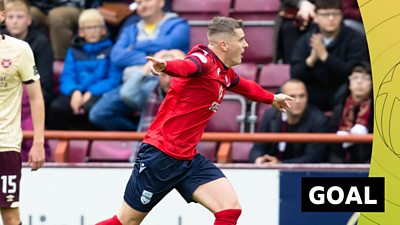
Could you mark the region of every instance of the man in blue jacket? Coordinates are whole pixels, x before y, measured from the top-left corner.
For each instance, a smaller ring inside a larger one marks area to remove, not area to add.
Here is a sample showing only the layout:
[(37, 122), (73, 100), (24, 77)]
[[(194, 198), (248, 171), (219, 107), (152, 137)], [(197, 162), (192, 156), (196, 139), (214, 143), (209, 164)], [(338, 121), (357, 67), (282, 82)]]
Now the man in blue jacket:
[(136, 0), (137, 6), (137, 14), (141, 17), (140, 21), (125, 28), (121, 33), (111, 53), (111, 61), (117, 66), (123, 69), (133, 66), (144, 65), (147, 61), (145, 57), (156, 53), (164, 49), (178, 49), (184, 52), (189, 51), (189, 35), (190, 29), (187, 21), (179, 17), (174, 13), (164, 13), (162, 9), (164, 5), (164, 0), (150, 0), (146, 1), (140, 0)]
[(136, 130), (137, 124), (122, 122), (115, 120), (110, 121), (109, 118), (120, 118), (120, 115), (125, 114), (125, 119), (134, 120), (132, 109), (121, 107), (120, 102), (122, 101), (120, 92), (123, 85), (123, 90), (130, 90), (136, 86), (137, 76), (141, 76), (143, 70), (146, 70), (144, 66), (147, 62), (145, 57), (153, 55), (162, 50), (178, 49), (186, 53), (189, 49), (190, 39), (190, 29), (187, 21), (179, 17), (175, 13), (163, 12), (164, 0), (136, 0), (137, 6), (137, 14), (140, 16), (141, 20), (123, 29), (111, 53), (111, 60), (113, 64), (123, 70), (123, 84), (119, 87), (104, 95), (99, 103), (95, 105), (96, 116), (91, 117), (91, 122), (100, 128), (110, 130)]

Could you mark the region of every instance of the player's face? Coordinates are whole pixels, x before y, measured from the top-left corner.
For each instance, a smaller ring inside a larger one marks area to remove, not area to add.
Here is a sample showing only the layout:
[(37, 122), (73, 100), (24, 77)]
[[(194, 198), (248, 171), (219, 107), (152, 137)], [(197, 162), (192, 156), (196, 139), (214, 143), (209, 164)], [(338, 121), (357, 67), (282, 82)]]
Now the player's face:
[(314, 20), (318, 25), (322, 33), (323, 32), (330, 33), (334, 33), (338, 31), (340, 28), (341, 23), (342, 19), (342, 14), (341, 10), (337, 9), (318, 9), (316, 13)]
[(366, 97), (370, 95), (372, 90), (372, 86), (371, 75), (365, 73), (357, 72), (353, 72), (349, 77), (350, 82), (349, 86), (349, 90), (351, 91), (352, 96), (362, 97), (362, 98)]
[(246, 42), (244, 33), (243, 29), (237, 28), (234, 32), (234, 34), (231, 39), (227, 42), (228, 48), (226, 53), (227, 55), (227, 59), (229, 63), (230, 64), (226, 66), (234, 66), (240, 64), (242, 60), (245, 49), (246, 48), (248, 47), (248, 43)]
[(294, 100), (290, 102), (291, 108), (287, 111), (288, 115), (299, 116), (303, 114), (305, 110), (307, 105), (308, 99), (307, 93), (304, 84), (297, 82), (288, 82), (283, 86), (282, 91), (285, 94), (290, 96), (294, 98)]
[(135, 1), (137, 4), (137, 13), (141, 18), (145, 19), (150, 18), (160, 13), (164, 5), (164, 0), (137, 0)]
[(89, 43), (94, 43), (100, 41), (102, 38), (106, 33), (106, 31), (105, 26), (98, 21), (86, 21), (79, 29), (79, 36), (83, 38)]
[(18, 7), (20, 8), (9, 9), (6, 11), (5, 20), (5, 24), (7, 29), (10, 33), (13, 36), (19, 38), (24, 38), (24, 35), (26, 35), (28, 31), (28, 28), (31, 24), (31, 18), (28, 12), (26, 7)]

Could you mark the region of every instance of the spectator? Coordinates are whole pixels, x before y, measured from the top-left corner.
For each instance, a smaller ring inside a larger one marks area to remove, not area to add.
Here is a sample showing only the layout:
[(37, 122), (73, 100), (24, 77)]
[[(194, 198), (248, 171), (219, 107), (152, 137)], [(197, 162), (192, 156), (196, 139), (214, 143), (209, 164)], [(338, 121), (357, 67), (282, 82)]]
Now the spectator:
[(121, 71), (110, 62), (109, 53), (112, 47), (112, 41), (108, 38), (103, 18), (96, 9), (89, 9), (82, 12), (79, 18), (79, 36), (75, 40), (72, 48), (68, 50), (64, 68), (60, 78), (60, 90), (61, 94), (51, 105), (50, 112), (52, 121), (50, 127), (53, 129), (90, 129), (87, 117), (90, 110), (94, 104), (104, 93), (109, 91), (120, 83), (122, 74)]
[[(339, 135), (347, 135), (349, 134), (364, 135), (373, 131), (373, 112), (372, 89), (372, 79), (370, 66), (368, 62), (362, 62), (353, 68), (351, 75), (349, 77), (348, 92), (345, 97), (343, 102), (339, 104), (334, 108), (331, 120), (331, 130)], [(372, 144), (357, 144), (345, 142), (337, 145), (331, 145), (330, 162), (337, 163), (369, 163), (371, 156)]]
[[(89, 118), (92, 123), (98, 127), (105, 130), (135, 130), (142, 132), (146, 131), (156, 114), (161, 103), (165, 96), (170, 84), (170, 76), (160, 76), (160, 78), (150, 75), (149, 63), (142, 71), (137, 71), (136, 79), (131, 78), (129, 82), (135, 82), (133, 83), (116, 89), (111, 92), (117, 92), (116, 94), (108, 93), (95, 105), (90, 113)], [(184, 58), (184, 53), (178, 50), (164, 50), (154, 55), (167, 60)], [(134, 119), (135, 112), (141, 112), (140, 117), (139, 126)], [(118, 98), (112, 98), (112, 96), (118, 96)], [(126, 87), (130, 88), (125, 90)]]
[[(133, 13), (124, 20), (122, 25), (120, 26), (120, 30), (125, 30), (123, 29), (130, 25), (136, 23), (141, 19), (140, 16), (135, 13)], [(165, 2), (163, 9), (164, 12), (171, 12), (172, 10), (172, 6), (171, 1), (173, 0), (164, 0)], [(136, 12), (136, 7), (134, 7), (134, 8)], [(137, 7), (137, 4), (136, 5)]]
[(148, 61), (144, 58), (149, 55), (152, 55), (164, 49), (178, 49), (184, 52), (187, 52), (189, 47), (189, 25), (184, 19), (180, 18), (174, 13), (164, 13), (162, 9), (164, 5), (164, 0), (136, 0), (137, 6), (137, 14), (141, 17), (140, 21), (125, 28), (121, 33), (111, 53), (111, 59), (113, 63), (122, 69), (125, 69), (124, 73), (124, 77), (127, 76), (134, 66), (142, 66)]
[(365, 37), (352, 29), (342, 25), (342, 7), (341, 0), (315, 0), (316, 11), (314, 19), (318, 26), (312, 29), (299, 39), (293, 52), (291, 64), (291, 76), (301, 80), (306, 84), (309, 95), (309, 102), (324, 111), (329, 111), (333, 109), (334, 95), (338, 88), (347, 81), (347, 78), (355, 64), (361, 60), (368, 60), (368, 52)]
[(23, 0), (9, 0), (5, 2), (6, 19), (5, 17), (5, 30), (2, 30), (3, 33), (25, 41), (29, 44), (33, 52), (37, 68), (38, 71), (41, 77), (40, 81), (43, 95), (44, 97), (46, 108), (48, 107), (54, 95), (54, 89), (53, 66), (53, 56), (51, 48), (48, 48), (49, 39), (39, 31), (31, 26), (32, 21), (29, 10), (30, 6), (28, 2)]
[[(281, 92), (294, 98), (291, 103), (291, 107), (286, 113), (282, 113), (275, 109), (266, 110), (259, 128), (259, 132), (276, 132), (283, 133), (287, 132), (316, 133), (328, 132), (328, 120), (322, 112), (315, 107), (308, 104), (308, 96), (305, 84), (301, 81), (296, 79), (292, 79), (285, 82), (281, 87)], [(251, 150), (249, 160), (258, 164), (296, 163), (316, 163), (323, 162), (326, 156), (325, 152), (327, 145), (323, 143), (288, 143), (284, 142), (274, 143), (260, 143), (254, 144)]]
[(39, 0), (33, 0), (29, 2), (32, 4), (31, 11), (33, 19), (36, 25), (46, 31), (48, 30), (50, 35), (51, 44), (55, 60), (64, 60), (68, 49), (71, 45), (71, 41), (77, 29), (78, 25), (78, 18), (81, 11), (84, 6), (83, 1), (79, 0), (55, 0), (51, 1)]
[[(140, 112), (140, 110), (128, 107), (122, 100), (124, 95), (133, 96), (123, 90), (137, 91), (135, 87), (137, 83), (141, 78), (143, 74), (149, 73), (150, 67), (145, 57), (165, 49), (169, 50), (173, 49), (177, 49), (184, 52), (188, 51), (189, 45), (189, 25), (184, 19), (180, 18), (174, 13), (164, 13), (162, 9), (164, 5), (164, 0), (136, 0), (137, 6), (137, 13), (142, 19), (138, 22), (128, 26), (121, 32), (120, 36), (111, 53), (111, 59), (114, 64), (123, 70), (123, 84), (105, 95), (96, 106), (91, 118), (92, 123), (105, 130), (137, 130), (137, 124), (134, 120), (134, 112)], [(112, 122), (105, 123), (104, 118), (112, 118)], [(148, 90), (155, 87), (148, 87)], [(145, 85), (150, 85), (150, 82)]]
[(281, 4), (279, 13), (275, 21), (275, 49), (274, 62), (281, 62), (286, 64), (290, 64), (292, 52), (298, 39), (307, 31), (312, 23), (315, 13), (315, 5), (313, 4), (313, 0), (281, 0)]

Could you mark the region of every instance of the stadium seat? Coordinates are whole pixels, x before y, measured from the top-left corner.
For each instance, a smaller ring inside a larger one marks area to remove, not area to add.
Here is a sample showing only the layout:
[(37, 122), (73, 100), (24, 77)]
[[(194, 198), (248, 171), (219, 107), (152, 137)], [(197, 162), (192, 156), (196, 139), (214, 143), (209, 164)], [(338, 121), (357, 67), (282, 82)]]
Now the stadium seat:
[(241, 163), (247, 163), (249, 158), (249, 154), (253, 144), (252, 142), (233, 142), (232, 145), (232, 162)]
[(236, 73), (245, 78), (252, 81), (256, 81), (257, 79), (257, 71), (258, 69), (256, 64), (254, 63), (243, 63), (238, 65), (233, 67), (233, 68), (236, 72)]
[(54, 87), (55, 93), (59, 94), (59, 82), (60, 76), (63, 70), (64, 66), (64, 61), (60, 60), (55, 60), (57, 61), (53, 61), (53, 69), (54, 83)]
[(233, 11), (231, 14), (231, 16), (238, 19), (247, 20), (275, 20), (275, 18), (278, 14), (279, 9), (280, 5), (280, 0), (235, 0)]
[(258, 26), (244, 26), (244, 31), (246, 36), (246, 40), (250, 46), (245, 50), (243, 57), (243, 62), (248, 62), (264, 64), (272, 62), (273, 55), (274, 51), (274, 27), (272, 26), (256, 25)]
[[(68, 145), (69, 147), (69, 151), (68, 162), (86, 162), (87, 160), (87, 156), (90, 143), (90, 141), (86, 140), (70, 140)], [(58, 140), (49, 139), (48, 141), (50, 148), (51, 148), (53, 157), (54, 157), (54, 152), (59, 142)]]
[(89, 161), (117, 161), (128, 162), (133, 150), (133, 145), (134, 141), (103, 141), (97, 140), (92, 142), (92, 145), (90, 151), (89, 157)]
[[(258, 82), (263, 88), (271, 92), (276, 93), (284, 82), (290, 79), (290, 65), (286, 64), (267, 64), (262, 67), (259, 77)], [(249, 116), (246, 121), (250, 124), (250, 132), (255, 132), (258, 128), (259, 123), (260, 123), (265, 111), (273, 107), (271, 105), (252, 102)]]
[(216, 162), (216, 155), (218, 144), (217, 142), (207, 141), (200, 141), (197, 147), (199, 153), (204, 156), (209, 160), (212, 162)]
[(203, 44), (207, 45), (208, 43), (207, 38), (207, 34), (208, 28), (205, 24), (204, 26), (191, 26), (190, 35), (190, 47), (192, 47), (198, 44)]
[(258, 82), (261, 86), (272, 92), (276, 92), (282, 84), (286, 81), (290, 79), (290, 65), (288, 64), (268, 64), (263, 66), (261, 70)]
[(261, 121), (265, 111), (272, 108), (272, 105), (268, 104), (259, 103), (255, 102), (252, 102), (251, 105), (250, 114), (247, 119), (247, 121), (249, 124), (249, 129), (251, 133), (256, 132)]
[(231, 0), (200, 0), (202, 1), (196, 0), (172, 0), (172, 7), (173, 11), (177, 13), (181, 16), (189, 20), (205, 20), (207, 21), (211, 19), (216, 16), (228, 16), (231, 3)]
[[(244, 31), (246, 36), (246, 40), (250, 46), (245, 50), (243, 57), (243, 62), (264, 64), (272, 62), (273, 55), (274, 51), (274, 27), (265, 25), (252, 25), (246, 26), (245, 24)], [(198, 44), (208, 44), (207, 37), (208, 25), (201, 23), (191, 23), (190, 40), (190, 46), (192, 47)]]
[(219, 109), (212, 118), (209, 122), (205, 130), (208, 132), (244, 132), (245, 126), (246, 102), (245, 98), (239, 95), (231, 94), (226, 94)]

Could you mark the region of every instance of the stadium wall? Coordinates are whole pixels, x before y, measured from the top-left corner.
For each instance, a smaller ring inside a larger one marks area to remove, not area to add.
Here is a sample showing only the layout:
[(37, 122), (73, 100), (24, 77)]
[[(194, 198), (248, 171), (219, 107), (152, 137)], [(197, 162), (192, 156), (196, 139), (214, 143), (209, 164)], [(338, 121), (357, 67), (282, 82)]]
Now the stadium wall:
[[(92, 225), (115, 214), (121, 203), (126, 183), (131, 173), (130, 166), (123, 166), (112, 168), (108, 166), (100, 166), (87, 168), (77, 167), (46, 167), (36, 172), (32, 172), (25, 166), (22, 171), (21, 210), (22, 221), (24, 225)], [(232, 183), (238, 195), (243, 208), (243, 212), (237, 225), (326, 225), (330, 224), (335, 225), (345, 224), (352, 213), (302, 213), (300, 207), (300, 181), (302, 176), (367, 176), (367, 166), (355, 167), (349, 171), (349, 166), (344, 166), (334, 169), (291, 165), (272, 169), (263, 168), (248, 166), (237, 166), (230, 168), (223, 167), (223, 171)], [(213, 224), (214, 216), (198, 204), (187, 204), (176, 191), (172, 191), (160, 204), (156, 206), (143, 223), (143, 225), (161, 224), (166, 225), (198, 225)]]

